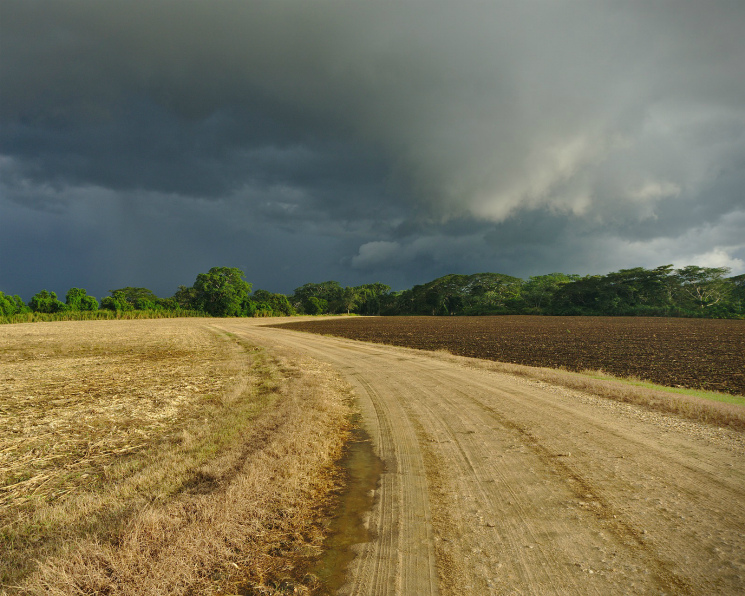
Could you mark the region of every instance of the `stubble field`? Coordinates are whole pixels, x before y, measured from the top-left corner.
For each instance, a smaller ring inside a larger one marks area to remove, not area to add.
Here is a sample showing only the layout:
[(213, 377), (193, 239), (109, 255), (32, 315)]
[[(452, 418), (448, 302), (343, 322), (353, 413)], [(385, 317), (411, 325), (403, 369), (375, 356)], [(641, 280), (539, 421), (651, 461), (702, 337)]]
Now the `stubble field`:
[[(11, 594), (212, 594), (220, 587), (230, 592), (271, 593), (273, 585), (303, 577), (303, 567), (316, 559), (324, 538), (325, 509), (340, 480), (335, 466), (348, 432), (349, 389), (331, 369), (296, 354), (270, 353), (216, 328), (212, 319), (155, 320), (42, 323), (0, 326), (0, 595)], [(298, 585), (301, 594), (311, 588)]]
[(457, 355), (531, 366), (562, 368), (572, 371), (599, 370), (621, 377), (634, 377), (667, 386), (694, 388), (740, 395), (745, 394), (745, 321), (731, 320), (615, 317), (564, 317), (500, 316), (496, 317), (372, 317), (293, 322), (285, 325), (290, 328), (360, 340), (428, 350), (445, 350)]

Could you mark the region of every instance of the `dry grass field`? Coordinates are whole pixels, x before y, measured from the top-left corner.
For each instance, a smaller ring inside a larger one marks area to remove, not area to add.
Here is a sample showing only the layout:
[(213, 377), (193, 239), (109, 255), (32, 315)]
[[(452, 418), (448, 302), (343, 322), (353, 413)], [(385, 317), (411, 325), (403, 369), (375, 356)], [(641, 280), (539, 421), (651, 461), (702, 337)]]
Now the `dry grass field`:
[(324, 511), (339, 480), (335, 466), (347, 434), (350, 409), (349, 388), (330, 368), (296, 354), (261, 350), (213, 327), (208, 319), (168, 319), (160, 320), (71, 322), (6, 325), (0, 328), (0, 558), (0, 594), (114, 594), (213, 593), (214, 589), (242, 586), (245, 593), (271, 593), (280, 582), (296, 582), (301, 594), (304, 565), (322, 548)]

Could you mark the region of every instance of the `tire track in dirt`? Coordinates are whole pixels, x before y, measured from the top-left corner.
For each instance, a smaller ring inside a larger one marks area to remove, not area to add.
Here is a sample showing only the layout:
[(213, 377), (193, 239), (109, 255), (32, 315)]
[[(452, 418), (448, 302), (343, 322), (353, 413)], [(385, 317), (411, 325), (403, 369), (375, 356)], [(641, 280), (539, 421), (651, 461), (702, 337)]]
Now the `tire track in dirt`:
[(290, 347), (334, 364), (355, 387), (368, 433), (386, 466), (368, 522), (376, 538), (360, 546), (342, 593), (349, 594), (679, 594), (740, 594), (745, 588), (745, 473), (743, 436), (654, 414), (629, 406), (466, 366), (462, 363), (408, 350), (264, 327), (252, 322), (235, 321), (223, 325), (257, 343)]
[[(628, 548), (640, 551), (635, 556), (645, 560), (647, 569), (666, 592), (679, 593), (696, 593), (696, 589), (674, 570), (675, 562), (690, 557), (685, 553), (698, 541), (692, 540), (687, 544), (688, 548), (676, 548), (676, 541), (667, 542), (664, 549), (657, 549), (649, 538), (647, 530), (643, 525), (634, 525), (622, 513), (626, 506), (601, 482), (595, 482), (585, 469), (580, 471), (568, 463), (574, 459), (551, 450), (530, 430), (531, 425), (521, 425), (505, 417), (483, 401), (464, 394), (465, 398), (495, 417), (501, 425), (516, 430), (523, 438), (523, 444), (545, 462), (550, 463), (575, 494), (606, 529)], [(721, 467), (717, 476), (701, 465), (699, 460), (686, 460), (673, 449), (665, 449), (647, 440), (640, 441), (632, 434), (624, 435), (602, 426), (602, 434), (613, 434), (624, 446), (627, 455), (613, 455), (619, 451), (610, 440), (605, 442), (603, 448), (612, 452), (609, 457), (643, 462), (648, 475), (653, 478), (662, 479), (667, 478), (667, 488), (685, 497), (674, 517), (691, 520), (700, 527), (700, 535), (706, 534), (705, 523), (701, 523), (699, 512), (679, 515), (685, 507), (689, 508), (698, 501), (705, 503), (709, 501), (727, 506), (734, 515), (728, 516), (726, 533), (732, 541), (742, 543), (745, 531), (742, 503), (743, 481), (742, 474), (738, 474), (738, 482), (732, 482), (733, 475)], [(727, 593), (726, 583), (719, 581), (718, 573), (705, 574), (705, 582), (716, 588), (718, 593)], [(533, 395), (532, 405), (527, 408), (535, 410), (535, 402), (541, 403), (541, 410), (549, 407), (540, 396)], [(742, 437), (740, 437), (738, 462), (742, 473)], [(645, 449), (654, 451), (654, 457), (650, 458), (644, 454)], [(592, 421), (588, 421), (584, 428), (593, 427)], [(657, 550), (668, 552), (661, 556)], [(618, 483), (608, 485), (615, 489)], [(472, 380), (478, 385), (478, 377)], [(580, 414), (573, 409), (573, 414)], [(711, 510), (716, 515), (719, 511)]]
[(628, 548), (640, 550), (634, 556), (646, 559), (648, 568), (654, 570), (656, 579), (660, 585), (666, 587), (670, 586), (683, 593), (690, 593), (690, 588), (685, 581), (670, 572), (668, 563), (662, 561), (643, 539), (637, 530), (617, 515), (611, 506), (591, 484), (588, 480), (559, 458), (568, 458), (569, 454), (559, 454), (553, 453), (539, 442), (537, 438), (526, 428), (507, 419), (493, 409), (473, 398), (475, 404), (490, 414), (494, 420), (506, 428), (517, 431), (522, 439), (522, 443), (532, 451), (549, 467), (553, 467), (558, 476), (574, 494), (575, 498), (588, 505), (588, 510), (615, 536), (617, 541)]
[[(439, 466), (444, 467), (460, 461), (459, 470), (453, 470), (448, 477), (464, 477), (468, 480), (457, 493), (473, 500), (471, 507), (474, 520), (462, 522), (458, 535), (468, 531), (468, 525), (481, 528), (470, 549), (478, 556), (471, 557), (465, 548), (460, 559), (472, 559), (471, 565), (482, 567), (481, 573), (486, 580), (485, 585), (476, 584), (473, 578), (465, 578), (459, 583), (472, 593), (507, 592), (517, 586), (541, 586), (546, 593), (585, 593), (575, 573), (571, 573), (571, 561), (555, 549), (546, 547), (541, 539), (542, 525), (531, 521), (535, 514), (534, 497), (527, 499), (521, 493), (521, 484), (514, 482), (512, 471), (521, 468), (525, 452), (522, 445), (515, 452), (515, 461), (499, 467), (482, 454), (499, 453), (499, 446), (495, 441), (494, 434), (495, 424), (499, 424), (492, 416), (484, 417), (483, 413), (463, 406), (462, 399), (470, 397), (450, 383), (439, 383), (442, 390), (435, 395), (437, 408), (426, 408), (429, 412), (428, 426), (448, 438), (444, 441), (451, 446), (440, 459)], [(504, 563), (492, 553), (483, 553), (485, 546), (502, 543), (501, 553), (509, 553), (512, 575), (508, 581), (487, 578), (490, 569), (505, 567)], [(505, 424), (500, 433), (506, 441), (501, 447), (502, 452), (509, 452), (515, 445), (516, 427)], [(572, 520), (554, 520), (550, 522), (555, 526), (554, 533), (572, 534)], [(469, 502), (461, 500), (461, 507), (469, 508)], [(453, 594), (461, 591), (458, 586), (453, 586)], [(479, 432), (479, 427), (488, 429), (487, 433)], [(551, 495), (546, 495), (538, 500), (548, 499)], [(483, 560), (479, 563), (479, 554)]]
[[(438, 588), (426, 472), (416, 436), (412, 428), (407, 429), (407, 438), (403, 440), (390, 426), (390, 421), (397, 420), (405, 424), (409, 421), (399, 407), (386, 407), (387, 401), (361, 376), (353, 373), (350, 378), (360, 400), (370, 401), (366, 409), (374, 408), (376, 425), (382, 429), (379, 445), (379, 455), (386, 464), (386, 472), (383, 476), (379, 490), (381, 499), (380, 514), (371, 513), (370, 525), (385, 545), (386, 549), (361, 548), (357, 568), (350, 570), (350, 582), (341, 592), (352, 594), (394, 593), (401, 594), (438, 594)], [(381, 563), (381, 559), (391, 559), (397, 557), (395, 564), (400, 572), (392, 574)], [(392, 590), (382, 590), (380, 582), (387, 577)], [(370, 578), (378, 585), (371, 587)], [(368, 415), (365, 419), (374, 419)]]

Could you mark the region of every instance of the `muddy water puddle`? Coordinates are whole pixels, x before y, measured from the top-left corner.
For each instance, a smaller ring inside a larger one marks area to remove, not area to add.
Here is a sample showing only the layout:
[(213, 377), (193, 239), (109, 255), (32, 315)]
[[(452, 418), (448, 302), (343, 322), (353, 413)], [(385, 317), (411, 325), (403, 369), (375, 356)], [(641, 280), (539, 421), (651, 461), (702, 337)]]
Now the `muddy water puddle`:
[(339, 503), (329, 526), (329, 534), (324, 546), (324, 551), (312, 572), (320, 580), (322, 587), (318, 593), (323, 594), (335, 594), (346, 581), (346, 570), (355, 555), (352, 546), (372, 540), (372, 535), (364, 523), (364, 516), (372, 509), (374, 501), (374, 493), (384, 469), (384, 463), (374, 452), (370, 438), (357, 419), (345, 454), (339, 463), (347, 475), (347, 485), (339, 496)]
[(233, 591), (223, 593), (242, 596), (257, 596), (267, 594), (297, 594), (297, 588), (302, 586), (300, 593), (311, 593), (318, 596), (335, 595), (346, 582), (347, 568), (355, 556), (353, 546), (370, 541), (373, 537), (364, 522), (364, 517), (373, 507), (376, 490), (384, 469), (384, 463), (374, 452), (370, 437), (361, 426), (361, 420), (358, 414), (352, 418), (352, 430), (343, 455), (338, 464), (345, 476), (345, 485), (337, 496), (337, 506), (332, 510), (322, 554), (316, 559), (306, 562), (295, 569), (294, 579), (287, 578), (268, 581), (268, 585), (240, 584), (234, 586)]

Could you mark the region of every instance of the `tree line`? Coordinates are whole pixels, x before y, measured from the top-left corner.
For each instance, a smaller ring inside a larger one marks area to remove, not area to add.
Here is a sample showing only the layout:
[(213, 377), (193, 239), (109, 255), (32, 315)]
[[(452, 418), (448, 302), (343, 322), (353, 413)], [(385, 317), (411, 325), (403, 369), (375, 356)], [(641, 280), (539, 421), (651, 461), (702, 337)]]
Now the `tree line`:
[(379, 282), (344, 288), (337, 282), (307, 283), (288, 295), (261, 290), (252, 291), (252, 284), (246, 281), (244, 272), (237, 268), (215, 267), (198, 275), (192, 286), (180, 286), (172, 297), (160, 298), (147, 288), (129, 287), (112, 290), (100, 302), (81, 288), (70, 288), (61, 302), (53, 291), (41, 290), (26, 304), (19, 296), (0, 293), (0, 316), (5, 319), (29, 313), (42, 313), (52, 315), (71, 315), (106, 311), (119, 314), (128, 312), (165, 313), (176, 316), (255, 317), (352, 313), (364, 315), (498, 315), (503, 314), (629, 316), (666, 316), (720, 318), (745, 318), (745, 274), (728, 278), (729, 269), (692, 266), (676, 269), (670, 264), (651, 269), (638, 268), (624, 269), (604, 275), (580, 275), (557, 273), (530, 277), (526, 280), (498, 273), (484, 273), (469, 275), (451, 274), (400, 292), (392, 292), (390, 286)]
[(448, 275), (398, 294), (381, 308), (382, 314), (454, 315), (486, 315), (509, 314), (594, 316), (658, 316), (724, 318), (745, 318), (745, 275), (727, 277), (729, 269), (692, 266), (676, 269), (670, 264), (651, 269), (639, 267), (600, 275), (583, 276), (557, 273), (530, 277), (526, 280), (502, 274), (488, 273), (469, 275)]

